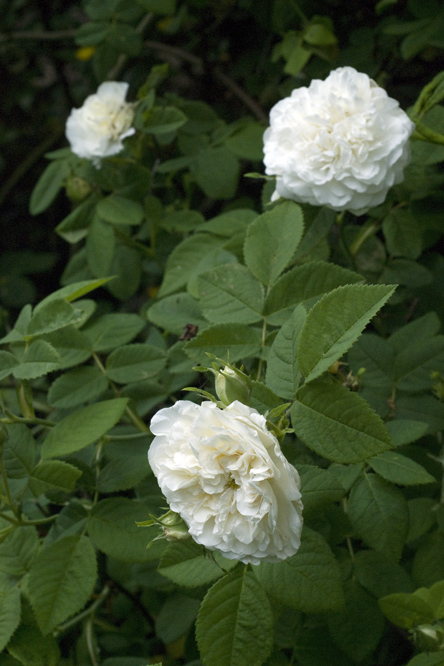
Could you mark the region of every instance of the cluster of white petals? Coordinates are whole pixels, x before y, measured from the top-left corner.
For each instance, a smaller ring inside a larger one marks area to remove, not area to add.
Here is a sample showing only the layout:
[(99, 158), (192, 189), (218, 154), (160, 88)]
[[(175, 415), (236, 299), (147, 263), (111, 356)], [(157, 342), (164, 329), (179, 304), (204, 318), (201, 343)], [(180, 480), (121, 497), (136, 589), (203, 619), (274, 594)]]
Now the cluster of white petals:
[(295, 554), (299, 548), (302, 525), (302, 506), (298, 471), (285, 459), (275, 436), (266, 428), (266, 419), (254, 409), (235, 401), (223, 410), (210, 401), (198, 405), (186, 400), (177, 402), (173, 407), (160, 410), (152, 419), (151, 430), (155, 436), (148, 452), (149, 463), (172, 510), (178, 513), (186, 523), (193, 540), (211, 550), (217, 550), (230, 559), (238, 559), (245, 563), (258, 564), (263, 561), (277, 562)]
[(409, 139), (415, 125), (394, 99), (365, 74), (359, 73), (352, 67), (343, 67), (332, 71), (325, 81), (313, 80), (309, 87), (296, 88), (290, 96), (278, 102), (270, 111), (270, 126), (264, 133), (265, 174), (277, 176), (273, 199), (281, 197), (318, 206), (323, 205), (337, 211), (348, 210), (358, 215), (383, 202), (389, 189), (403, 180), (405, 167), (410, 159)]
[(135, 133), (135, 129), (131, 127), (134, 116), (134, 109), (132, 104), (125, 101), (128, 88), (127, 83), (109, 81), (100, 85), (96, 93), (87, 97), (81, 108), (72, 110), (67, 120), (66, 127), (66, 136), (74, 153), (80, 157), (90, 159), (96, 166), (100, 166), (101, 159), (119, 153), (123, 148), (122, 140)]

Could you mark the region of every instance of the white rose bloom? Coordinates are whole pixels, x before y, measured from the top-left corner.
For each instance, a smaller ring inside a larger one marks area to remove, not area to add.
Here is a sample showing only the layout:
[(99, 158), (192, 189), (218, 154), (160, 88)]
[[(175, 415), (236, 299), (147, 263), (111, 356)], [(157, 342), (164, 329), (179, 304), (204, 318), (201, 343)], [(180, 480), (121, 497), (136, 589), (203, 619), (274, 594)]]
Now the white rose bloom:
[(162, 409), (152, 418), (151, 429), (155, 436), (148, 453), (149, 463), (172, 510), (178, 513), (186, 523), (193, 540), (211, 550), (217, 550), (230, 559), (238, 559), (245, 563), (258, 564), (262, 561), (277, 562), (295, 554), (299, 548), (302, 525), (302, 508), (299, 474), (286, 460), (274, 435), (266, 429), (266, 419), (255, 410), (236, 401), (223, 410), (210, 401), (198, 405), (189, 401), (178, 401), (173, 407)]
[(123, 149), (123, 139), (134, 134), (136, 130), (131, 127), (134, 116), (133, 104), (125, 101), (129, 84), (109, 81), (100, 85), (96, 94), (88, 96), (81, 108), (72, 110), (66, 124), (66, 135), (72, 150), (76, 155), (93, 161), (96, 166), (100, 166), (101, 158), (117, 154)]
[(409, 138), (415, 126), (396, 101), (365, 74), (359, 73), (352, 67), (343, 67), (332, 71), (325, 81), (313, 80), (309, 86), (293, 90), (291, 96), (278, 102), (270, 111), (270, 126), (264, 133), (265, 174), (277, 176), (274, 199), (281, 197), (318, 206), (323, 205), (337, 211), (348, 210), (358, 215), (383, 202), (390, 188), (403, 180), (403, 171), (410, 158)]

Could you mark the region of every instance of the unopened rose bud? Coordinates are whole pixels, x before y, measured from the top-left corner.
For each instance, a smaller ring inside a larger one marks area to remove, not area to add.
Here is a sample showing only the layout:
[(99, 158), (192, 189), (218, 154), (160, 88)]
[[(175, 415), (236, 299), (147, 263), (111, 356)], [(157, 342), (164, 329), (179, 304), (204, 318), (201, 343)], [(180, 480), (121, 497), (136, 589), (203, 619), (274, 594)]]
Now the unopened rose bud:
[(81, 202), (91, 193), (92, 189), (90, 185), (87, 181), (82, 178), (78, 176), (71, 176), (67, 181), (65, 187), (66, 195), (72, 202), (77, 203)]
[(170, 541), (174, 541), (188, 539), (190, 536), (187, 525), (178, 514), (170, 510), (165, 514), (159, 518), (159, 523), (162, 527), (166, 540)]
[(248, 377), (241, 372), (227, 366), (222, 370), (220, 370), (216, 377), (215, 388), (217, 395), (221, 402), (228, 405), (237, 400), (238, 401), (244, 404), (248, 404), (251, 382)]

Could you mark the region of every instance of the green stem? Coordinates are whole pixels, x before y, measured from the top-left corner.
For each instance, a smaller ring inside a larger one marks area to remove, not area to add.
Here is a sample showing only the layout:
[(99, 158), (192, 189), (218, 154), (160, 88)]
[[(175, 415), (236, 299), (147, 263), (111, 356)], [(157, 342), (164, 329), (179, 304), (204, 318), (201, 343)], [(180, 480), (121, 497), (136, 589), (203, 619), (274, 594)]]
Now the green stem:
[[(261, 346), (261, 351), (265, 346), (266, 333), (267, 327), (267, 322), (265, 317), (263, 321), (262, 333)], [(259, 381), (262, 373), (263, 365), (263, 360), (261, 357), (259, 360), (257, 375), (256, 377), (257, 381)]]
[(366, 240), (376, 234), (380, 226), (380, 221), (375, 221), (367, 225), (365, 225), (358, 234), (353, 242), (350, 246), (349, 251), (351, 256), (354, 258)]
[(2, 512), (0, 512), (0, 518), (1, 518), (13, 524), (14, 525), (19, 526), (20, 524), (20, 522), (16, 519)]
[(152, 248), (146, 246), (138, 241), (134, 240), (133, 238), (128, 236), (118, 229), (114, 228), (115, 233), (119, 238), (121, 240), (128, 246), (138, 250), (144, 254), (147, 258), (153, 259), (155, 258), (155, 254)]
[(70, 620), (65, 623), (61, 625), (55, 630), (54, 634), (56, 637), (63, 632), (80, 622), (94, 613), (97, 609), (104, 601), (109, 594), (111, 590), (110, 586), (106, 584), (101, 592), (95, 601), (86, 609)]
[[(134, 409), (128, 405), (127, 405), (125, 410), (128, 417), (135, 427), (141, 432), (146, 433), (150, 432), (149, 428), (143, 421)], [(106, 376), (106, 370), (97, 354), (93, 353), (94, 360), (102, 373)], [(116, 397), (120, 397), (120, 392), (112, 381), (108, 378), (109, 383)]]
[(0, 457), (0, 469), (1, 473), (6, 494), (6, 497), (8, 505), (13, 511), (17, 518), (16, 511), (16, 507), (13, 501), (10, 491), (8, 480), (4, 463), (3, 457)]
[(32, 426), (33, 425), (42, 425), (48, 427), (55, 427), (56, 423), (45, 419), (41, 419), (37, 417), (31, 418), (20, 417), (14, 414), (8, 410), (4, 408), (4, 412), (8, 418), (4, 418), (0, 419), (0, 422), (7, 424), (21, 423)]

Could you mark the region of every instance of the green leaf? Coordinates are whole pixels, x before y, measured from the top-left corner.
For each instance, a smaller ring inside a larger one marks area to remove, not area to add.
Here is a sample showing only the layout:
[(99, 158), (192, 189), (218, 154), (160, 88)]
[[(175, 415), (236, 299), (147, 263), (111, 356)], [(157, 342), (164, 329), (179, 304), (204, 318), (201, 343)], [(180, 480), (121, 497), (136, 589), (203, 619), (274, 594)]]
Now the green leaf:
[(100, 218), (108, 223), (120, 225), (138, 225), (144, 220), (144, 210), (140, 203), (116, 194), (113, 194), (100, 200), (97, 206), (97, 213)]
[(243, 358), (256, 356), (259, 352), (261, 347), (261, 334), (256, 330), (243, 324), (220, 324), (209, 327), (198, 333), (196, 337), (190, 340), (185, 346), (185, 351), (190, 358), (200, 363), (208, 362), (207, 351), (220, 358), (225, 359), (231, 362), (237, 361)]
[(348, 505), (348, 515), (355, 530), (366, 544), (392, 561), (396, 562), (400, 557), (406, 540), (408, 529), (408, 509), (406, 499), (400, 490), (374, 474), (367, 474), (352, 488)]
[(260, 581), (269, 595), (281, 604), (309, 613), (318, 613), (330, 610), (337, 610), (343, 605), (343, 597), (339, 566), (324, 538), (316, 532), (304, 527), (302, 534), (300, 549), (295, 555), (277, 564), (265, 562), (254, 568), (254, 573)]
[(97, 216), (95, 216), (90, 226), (89, 232), (86, 241), (86, 253), (88, 264), (90, 271), (96, 278), (110, 273), (112, 262), (116, 247), (116, 239), (114, 230), (112, 226), (103, 221)]
[(68, 409), (93, 400), (97, 398), (107, 390), (108, 386), (107, 378), (103, 374), (96, 366), (87, 366), (75, 369), (58, 377), (52, 384), (48, 393), (48, 401), (51, 406), (62, 409), (66, 408)]
[(348, 354), (348, 363), (356, 375), (361, 369), (366, 369), (362, 376), (362, 384), (366, 387), (377, 387), (392, 386), (393, 380), (393, 367), (395, 359), (395, 353), (389, 342), (381, 337), (371, 333), (364, 333), (353, 345)]
[(291, 648), (295, 642), (293, 650), (299, 666), (304, 666), (344, 666), (353, 666), (354, 663), (335, 645), (325, 629), (324, 625), (317, 627), (304, 626), (297, 636), (291, 640)]
[(161, 558), (158, 569), (159, 573), (173, 581), (176, 585), (187, 587), (197, 587), (208, 584), (218, 579), (223, 575), (224, 571), (231, 569), (237, 564), (237, 560), (228, 560), (215, 551), (211, 556), (206, 550), (191, 539), (188, 540), (179, 542), (173, 542), (168, 545)]
[(13, 369), (19, 364), (18, 358), (11, 353), (6, 351), (0, 351), (0, 380), (1, 380), (12, 374)]
[(337, 645), (350, 657), (356, 662), (360, 662), (376, 648), (382, 636), (384, 629), (384, 621), (376, 601), (355, 581), (349, 580), (344, 584), (345, 592), (345, 605), (339, 613), (331, 614), (328, 619), (328, 625), (331, 636)]
[(353, 565), (354, 574), (359, 583), (376, 598), (379, 598), (395, 592), (413, 592), (414, 585), (412, 580), (405, 570), (399, 565), (389, 561), (382, 554), (367, 550), (362, 550), (355, 554)]
[(424, 390), (431, 389), (433, 384), (432, 373), (443, 367), (444, 359), (444, 336), (441, 335), (417, 341), (416, 344), (411, 344), (405, 349), (399, 352), (395, 359), (394, 368), (394, 372), (397, 388), (404, 391), (411, 391), (418, 392)]
[(107, 463), (101, 468), (98, 480), (98, 489), (103, 493), (117, 492), (134, 488), (146, 478), (151, 472), (147, 463), (147, 455), (145, 450), (142, 456), (129, 454), (124, 458), (118, 458)]
[(385, 238), (388, 252), (394, 256), (401, 256), (410, 259), (417, 259), (421, 253), (422, 249), (422, 240), (420, 228), (409, 208), (393, 208), (383, 222), (382, 228)]
[(189, 237), (175, 247), (169, 256), (166, 265), (164, 280), (159, 290), (158, 296), (161, 297), (171, 294), (185, 287), (190, 278), (196, 274), (197, 268), (203, 257), (220, 248), (224, 241), (211, 235), (198, 233)]
[(314, 511), (324, 504), (340, 500), (345, 494), (345, 490), (340, 481), (333, 468), (326, 470), (315, 466), (307, 465), (298, 465), (298, 469), (301, 479), (301, 487), (302, 499), (304, 510), (304, 516)]
[(407, 666), (444, 666), (444, 656), (442, 652), (436, 653), (433, 652), (429, 653), (423, 653), (419, 654), (412, 659), (408, 662)]
[(290, 201), (286, 202), (261, 215), (252, 222), (248, 228), (244, 248), (245, 263), (253, 275), (265, 285), (270, 285), (274, 283), (288, 265), (292, 258), (301, 240), (304, 228), (302, 210), (298, 205)]
[(193, 624), (200, 606), (200, 600), (188, 597), (182, 594), (174, 594), (168, 598), (163, 605), (156, 619), (156, 634), (165, 645), (173, 643), (188, 634)]
[(43, 547), (45, 548), (52, 543), (60, 539), (73, 535), (79, 535), (84, 532), (89, 514), (88, 512), (79, 501), (74, 499), (70, 503), (63, 507), (53, 523), (44, 541)]
[(112, 380), (119, 383), (125, 383), (139, 381), (153, 377), (159, 373), (165, 366), (166, 362), (166, 353), (158, 347), (147, 344), (131, 344), (114, 350), (107, 358), (106, 367), (107, 376)]
[(313, 307), (309, 313), (306, 322), (299, 339), (298, 360), (301, 371), (306, 377), (306, 381), (311, 381), (323, 373), (351, 347), (369, 321), (383, 305), (394, 291), (395, 287), (382, 285), (347, 285), (338, 288), (327, 294), (317, 303)]
[(224, 145), (231, 150), (234, 154), (243, 159), (254, 161), (263, 161), (263, 136), (265, 127), (259, 123), (255, 122), (247, 122), (249, 123), (227, 138)]
[(85, 320), (85, 312), (80, 308), (75, 308), (64, 299), (58, 299), (49, 301), (39, 307), (33, 314), (29, 323), (25, 339), (29, 340), (33, 337), (38, 336), (45, 335), (64, 328), (71, 325), (79, 325)]
[(29, 576), (29, 596), (40, 628), (43, 634), (48, 634), (58, 625), (75, 613), (81, 610), (92, 594), (96, 580), (97, 571), (95, 551), (89, 539), (84, 536), (69, 536), (57, 541), (40, 551), (31, 568)]
[(150, 554), (147, 548), (149, 538), (145, 530), (135, 524), (146, 520), (148, 511), (144, 505), (134, 500), (114, 497), (100, 501), (93, 507), (88, 522), (88, 533), (95, 546), (108, 555), (124, 562), (143, 562), (150, 559)]
[(13, 634), (19, 625), (21, 609), (20, 596), (20, 591), (18, 587), (10, 587), (2, 586), (0, 589), (0, 653), (5, 648)]
[(435, 478), (430, 474), (419, 464), (407, 457), (402, 455), (395, 451), (385, 451), (374, 457), (369, 459), (368, 462), (375, 472), (388, 481), (396, 484), (405, 485), (417, 485), (435, 482)]
[(203, 315), (212, 323), (227, 323), (250, 324), (261, 320), (261, 314), (263, 306), (264, 295), (262, 286), (250, 272), (247, 268), (239, 264), (230, 264), (223, 266), (219, 266), (207, 272), (200, 274), (198, 278), (198, 292)]
[(147, 12), (152, 12), (157, 14), (166, 15), (170, 15), (175, 13), (176, 7), (176, 0), (136, 0)]
[(425, 435), (428, 430), (428, 424), (423, 422), (405, 419), (393, 419), (395, 420), (389, 421), (385, 424), (393, 445), (396, 447), (416, 441)]
[(432, 510), (435, 505), (435, 500), (428, 497), (419, 497), (408, 501), (409, 519), (409, 529), (406, 541), (408, 543), (417, 539), (431, 529), (435, 522), (435, 512)]
[(441, 325), (440, 319), (435, 312), (430, 312), (425, 315), (401, 327), (394, 333), (390, 336), (389, 341), (390, 346), (394, 349), (396, 353), (400, 353), (412, 344), (415, 345), (420, 340), (430, 338), (436, 335), (440, 331)]
[(89, 359), (91, 353), (90, 345), (87, 337), (74, 326), (68, 326), (64, 328), (53, 332), (45, 336), (46, 341), (52, 345), (60, 356), (60, 363), (59, 370), (66, 369), (82, 363)]
[(379, 599), (379, 604), (382, 611), (387, 618), (394, 624), (404, 629), (411, 629), (420, 624), (428, 624), (434, 621), (435, 618), (433, 610), (427, 602), (418, 596), (413, 594), (399, 593), (394, 593)]
[(429, 586), (436, 582), (444, 579), (444, 534), (440, 531), (436, 531), (432, 533), (425, 535), (414, 557), (412, 571), (412, 575), (416, 583), (422, 586)]
[(108, 282), (111, 278), (107, 277), (98, 279), (82, 281), (70, 284), (52, 293), (35, 306), (34, 313), (35, 314), (42, 308), (46, 306), (50, 301), (64, 299), (70, 302), (78, 299), (103, 285)]
[(198, 184), (207, 196), (216, 199), (228, 199), (235, 196), (239, 178), (239, 161), (230, 150), (224, 147), (211, 147), (198, 153), (193, 169), (194, 174)]
[(111, 266), (110, 272), (116, 276), (107, 286), (108, 291), (116, 298), (122, 301), (128, 301), (137, 291), (140, 285), (142, 273), (142, 257), (140, 251), (119, 242), (116, 247)]
[(26, 478), (34, 466), (36, 457), (36, 444), (30, 431), (26, 425), (22, 424), (12, 424), (6, 426), (8, 437), (4, 445), (3, 460), (8, 478), (15, 479)]
[[(34, 614), (23, 596), (22, 601), (22, 615), (20, 624), (7, 646), (7, 650), (13, 659), (10, 666), (15, 666), (19, 663), (25, 666), (59, 666), (60, 662), (60, 652), (55, 639), (52, 635), (43, 636), (37, 625)], [(4, 659), (5, 665), (9, 666), (9, 662)]]
[(296, 433), (310, 448), (328, 459), (341, 463), (355, 463), (364, 461), (392, 447), (390, 439), (382, 421), (362, 398), (341, 385), (319, 381), (299, 389), (296, 400), (291, 411), (292, 424)]
[(396, 407), (394, 417), (396, 419), (420, 421), (428, 424), (429, 428), (428, 433), (433, 433), (444, 429), (444, 404), (432, 396), (426, 395), (420, 395), (408, 396), (402, 395), (396, 399)]
[(119, 313), (113, 313), (104, 315), (82, 330), (90, 341), (93, 351), (99, 353), (108, 352), (129, 342), (143, 329), (146, 323), (142, 318), (135, 314)]
[(94, 214), (97, 201), (97, 196), (90, 196), (75, 208), (59, 223), (55, 229), (56, 233), (66, 241), (72, 244), (76, 244), (86, 236), (88, 232), (88, 228), (92, 221)]
[(192, 324), (198, 326), (198, 328), (205, 328), (207, 324), (203, 317), (199, 302), (188, 293), (184, 292), (170, 295), (164, 298), (150, 307), (147, 312), (148, 319), (157, 326), (169, 332), (177, 335), (181, 335), (188, 324)]
[(81, 470), (74, 466), (62, 461), (42, 461), (32, 470), (28, 484), (31, 491), (36, 498), (50, 491), (56, 491), (64, 493), (69, 493), (74, 490), (77, 480), (82, 474)]
[(273, 632), (273, 617), (269, 603), (265, 593), (252, 572), (245, 570), (236, 574), (228, 574), (212, 587), (203, 600), (196, 623), (196, 637), (202, 659), (208, 666), (243, 666), (246, 662), (251, 666), (261, 666), (271, 652)]
[(182, 111), (175, 107), (171, 106), (162, 107), (160, 106), (156, 106), (148, 112), (147, 117), (144, 121), (142, 127), (143, 131), (150, 134), (157, 135), (167, 134), (175, 131), (188, 122), (188, 118)]
[(34, 340), (30, 345), (24, 354), (21, 363), (13, 370), (13, 374), (16, 379), (33, 379), (44, 375), (60, 368), (60, 356), (51, 344), (43, 340)]
[(264, 314), (271, 325), (282, 325), (298, 303), (303, 303), (308, 307), (326, 293), (342, 285), (347, 285), (362, 281), (362, 276), (339, 266), (327, 262), (313, 261), (293, 268), (283, 274), (271, 288), (266, 299)]
[(276, 394), (285, 399), (293, 399), (301, 381), (301, 375), (297, 361), (297, 351), (300, 334), (306, 320), (306, 311), (302, 305), (298, 305), (292, 314), (281, 328), (278, 333), (271, 347), (267, 363), (266, 376), (266, 383)]
[(10, 576), (23, 576), (30, 568), (36, 556), (40, 546), (39, 538), (36, 527), (32, 526), (20, 526), (7, 536), (0, 545), (0, 568), (1, 572)]
[(117, 423), (125, 410), (128, 400), (124, 398), (118, 398), (93, 404), (71, 413), (54, 426), (44, 440), (41, 451), (42, 459), (46, 459), (70, 454), (91, 444), (101, 437)]
[(69, 174), (69, 166), (67, 160), (57, 160), (48, 165), (39, 178), (31, 195), (29, 207), (31, 215), (37, 215), (47, 209), (54, 200), (58, 193), (65, 179)]

